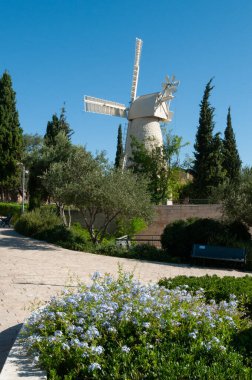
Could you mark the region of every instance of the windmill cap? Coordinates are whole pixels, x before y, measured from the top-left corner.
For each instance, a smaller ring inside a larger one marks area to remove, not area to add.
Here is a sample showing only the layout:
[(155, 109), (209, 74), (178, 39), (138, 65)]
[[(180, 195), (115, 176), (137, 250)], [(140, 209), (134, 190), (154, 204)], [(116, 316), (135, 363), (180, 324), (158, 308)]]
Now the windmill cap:
[(150, 94), (144, 95), (137, 98), (133, 101), (130, 107), (128, 115), (128, 119), (131, 120), (138, 118), (147, 117), (155, 117), (161, 120), (166, 121), (171, 121), (171, 114), (165, 101), (158, 105), (157, 101), (161, 93), (158, 92)]

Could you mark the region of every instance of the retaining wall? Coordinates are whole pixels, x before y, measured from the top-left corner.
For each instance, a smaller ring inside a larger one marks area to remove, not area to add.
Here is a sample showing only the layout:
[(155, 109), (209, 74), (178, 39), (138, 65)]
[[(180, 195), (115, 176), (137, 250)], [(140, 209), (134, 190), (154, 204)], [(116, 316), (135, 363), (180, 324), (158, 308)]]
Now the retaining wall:
[[(183, 205), (155, 206), (155, 212), (154, 219), (151, 225), (145, 230), (141, 232), (141, 235), (161, 235), (165, 226), (170, 223), (176, 220), (181, 219), (186, 219), (191, 217), (206, 218), (220, 219), (222, 215), (220, 205), (216, 204), (196, 205)], [(72, 223), (78, 222), (85, 226), (83, 217), (79, 211), (75, 210), (71, 212), (72, 218)], [(96, 227), (100, 226), (104, 218), (100, 213), (97, 218)], [(109, 232), (113, 232), (116, 226), (113, 222), (109, 228)]]
[(217, 204), (208, 204), (206, 205), (181, 205), (159, 206), (155, 206), (155, 214), (154, 219), (151, 225), (145, 230), (141, 232), (141, 235), (161, 235), (166, 225), (176, 220), (181, 219), (185, 220), (185, 219), (193, 217), (204, 218), (220, 219), (222, 215), (221, 210), (221, 206)]

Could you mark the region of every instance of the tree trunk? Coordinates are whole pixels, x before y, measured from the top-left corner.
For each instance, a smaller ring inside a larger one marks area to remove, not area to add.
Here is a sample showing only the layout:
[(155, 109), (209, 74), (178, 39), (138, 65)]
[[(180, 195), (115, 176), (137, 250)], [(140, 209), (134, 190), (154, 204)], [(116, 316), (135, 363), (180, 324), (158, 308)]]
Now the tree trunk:
[(71, 210), (69, 206), (68, 208), (68, 226), (69, 230), (71, 226)]
[(60, 216), (62, 220), (65, 227), (69, 226), (68, 225), (67, 221), (66, 220), (64, 209), (64, 205), (62, 204), (59, 205)]

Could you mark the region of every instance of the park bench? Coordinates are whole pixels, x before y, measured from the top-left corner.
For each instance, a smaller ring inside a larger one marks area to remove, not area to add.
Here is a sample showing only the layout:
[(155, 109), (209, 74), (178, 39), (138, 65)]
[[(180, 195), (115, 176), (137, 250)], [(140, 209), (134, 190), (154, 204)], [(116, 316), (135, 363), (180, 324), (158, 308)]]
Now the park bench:
[(243, 248), (239, 248), (216, 246), (207, 245), (199, 244), (194, 244), (193, 247), (192, 254), (192, 258), (195, 259), (214, 260), (216, 261), (227, 262), (235, 264), (239, 264), (243, 266), (246, 264), (246, 250)]
[(5, 217), (0, 217), (0, 227), (10, 227), (10, 223), (12, 216), (10, 213), (9, 215), (8, 215)]

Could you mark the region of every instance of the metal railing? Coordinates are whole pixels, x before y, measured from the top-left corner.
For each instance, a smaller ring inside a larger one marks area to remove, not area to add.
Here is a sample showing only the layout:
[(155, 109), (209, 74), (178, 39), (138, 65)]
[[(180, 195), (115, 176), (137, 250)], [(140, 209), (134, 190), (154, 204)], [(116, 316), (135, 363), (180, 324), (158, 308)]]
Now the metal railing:
[(128, 235), (126, 235), (116, 239), (116, 245), (120, 247), (124, 247), (125, 248), (130, 246), (131, 242), (134, 242), (138, 244), (148, 244), (156, 247), (161, 248), (161, 239), (160, 235), (137, 235), (130, 239)]
[(158, 247), (159, 249), (161, 246), (161, 236), (159, 235), (138, 235), (131, 239), (131, 241), (141, 244), (147, 244)]
[(197, 205), (214, 204), (212, 203), (216, 204), (219, 202), (213, 202), (213, 200), (207, 199), (201, 199), (185, 198), (186, 199), (174, 200), (173, 199), (173, 204), (175, 205), (179, 204), (184, 205)]

